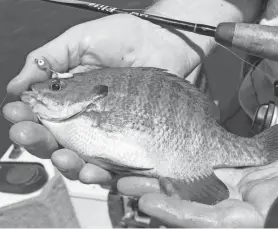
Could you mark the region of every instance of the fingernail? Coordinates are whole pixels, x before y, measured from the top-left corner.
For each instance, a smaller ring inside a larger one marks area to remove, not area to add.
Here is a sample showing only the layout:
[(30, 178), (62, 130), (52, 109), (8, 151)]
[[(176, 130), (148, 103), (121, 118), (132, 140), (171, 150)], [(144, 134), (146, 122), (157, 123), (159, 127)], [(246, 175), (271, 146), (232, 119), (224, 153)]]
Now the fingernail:
[(69, 170), (59, 167), (56, 165), (56, 167), (59, 171), (63, 172), (67, 172)]

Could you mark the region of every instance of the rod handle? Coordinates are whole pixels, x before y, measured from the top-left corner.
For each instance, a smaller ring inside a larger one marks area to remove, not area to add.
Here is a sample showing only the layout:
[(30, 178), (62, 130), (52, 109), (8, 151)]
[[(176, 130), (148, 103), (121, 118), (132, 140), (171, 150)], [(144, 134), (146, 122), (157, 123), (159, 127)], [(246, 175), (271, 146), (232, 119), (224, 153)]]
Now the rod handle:
[(244, 51), (252, 55), (272, 60), (278, 61), (278, 27), (274, 26), (260, 25), (256, 24), (238, 23), (233, 23), (225, 22), (218, 25), (216, 29), (215, 40), (219, 43), (225, 46), (235, 47)]

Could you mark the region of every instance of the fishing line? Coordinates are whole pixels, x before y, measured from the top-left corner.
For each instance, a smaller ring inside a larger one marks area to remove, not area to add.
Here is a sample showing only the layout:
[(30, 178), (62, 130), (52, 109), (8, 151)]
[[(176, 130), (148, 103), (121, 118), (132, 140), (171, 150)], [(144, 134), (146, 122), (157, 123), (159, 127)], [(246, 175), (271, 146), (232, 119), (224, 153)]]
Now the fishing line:
[[(233, 111), (230, 111), (230, 115), (227, 116), (221, 123), (221, 125), (226, 125), (228, 121), (235, 117), (240, 111), (241, 109), (241, 107), (238, 100), (238, 92), (237, 90), (235, 94), (230, 100), (230, 101), (234, 101), (236, 99), (238, 103), (238, 107)], [(217, 43), (217, 45), (223, 48), (231, 53), (236, 57), (242, 61), (243, 62), (253, 67), (257, 70), (257, 69), (264, 75), (271, 78), (271, 76), (265, 72), (259, 67), (256, 65), (252, 64), (252, 63), (247, 61), (231, 50), (227, 47), (226, 47), (221, 44)], [(240, 73), (239, 84), (241, 85), (245, 77), (245, 75), (241, 74)]]
[(6, 100), (8, 95), (8, 94), (7, 92), (4, 98), (0, 104), (0, 108), (1, 110), (2, 106)]
[(235, 56), (242, 61), (255, 68), (260, 70), (264, 75), (271, 78), (271, 76), (265, 72), (259, 67), (255, 65), (250, 62), (246, 61), (245, 59), (241, 57), (237, 54), (231, 50), (227, 47), (223, 46), (223, 45), (216, 42), (218, 46), (220, 46), (225, 49), (231, 53)]

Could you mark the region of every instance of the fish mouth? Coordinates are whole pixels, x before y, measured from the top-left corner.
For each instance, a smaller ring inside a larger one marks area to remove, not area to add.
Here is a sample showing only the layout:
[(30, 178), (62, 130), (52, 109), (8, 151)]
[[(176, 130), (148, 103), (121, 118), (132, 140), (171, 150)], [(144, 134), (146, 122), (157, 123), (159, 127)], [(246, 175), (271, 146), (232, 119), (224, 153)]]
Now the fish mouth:
[(54, 102), (53, 101), (51, 105), (49, 105), (49, 100), (46, 99), (37, 92), (32, 90), (33, 91), (24, 91), (21, 96), (21, 100), (30, 107), (30, 108), (36, 115), (39, 119), (40, 120), (44, 120), (52, 122), (62, 122), (70, 120), (79, 116), (85, 112), (90, 104), (89, 104), (70, 105), (69, 103), (65, 105), (59, 105), (59, 104)]
[(39, 99), (38, 93), (37, 93), (33, 91), (24, 91), (21, 95), (21, 101), (28, 105), (32, 108), (38, 103), (40, 103), (44, 105), (47, 105), (42, 101), (44, 100)]

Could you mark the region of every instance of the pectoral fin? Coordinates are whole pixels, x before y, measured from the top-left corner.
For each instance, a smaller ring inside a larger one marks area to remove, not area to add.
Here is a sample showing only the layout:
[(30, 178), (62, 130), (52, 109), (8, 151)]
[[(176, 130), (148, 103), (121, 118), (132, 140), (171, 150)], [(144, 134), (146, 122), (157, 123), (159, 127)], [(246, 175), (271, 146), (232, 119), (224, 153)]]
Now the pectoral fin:
[(154, 168), (149, 168), (133, 167), (127, 166), (123, 164), (117, 162), (104, 158), (98, 157), (93, 158), (95, 159), (96, 163), (105, 168), (105, 169), (112, 170), (113, 172), (122, 174), (123, 173), (135, 173), (151, 170)]
[(204, 177), (194, 181), (187, 181), (177, 180), (169, 178), (160, 178), (159, 181), (161, 192), (169, 196), (177, 195), (183, 200), (187, 200), (197, 202), (204, 204), (213, 205), (228, 198), (229, 198), (229, 191), (225, 184), (220, 180), (216, 176), (213, 172), (210, 176)]

